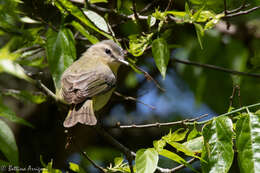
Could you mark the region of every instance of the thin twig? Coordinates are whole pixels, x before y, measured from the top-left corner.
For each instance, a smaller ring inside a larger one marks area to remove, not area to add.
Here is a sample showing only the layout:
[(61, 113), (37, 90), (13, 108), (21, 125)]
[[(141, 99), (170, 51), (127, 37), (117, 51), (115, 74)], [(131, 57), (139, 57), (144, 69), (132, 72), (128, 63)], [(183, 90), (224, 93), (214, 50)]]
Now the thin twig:
[(168, 11), (170, 8), (173, 1), (174, 0), (169, 0), (166, 8), (165, 11)]
[(228, 14), (222, 18), (229, 18), (242, 15), (248, 14), (259, 9), (260, 9), (260, 6), (255, 6), (257, 7), (254, 7), (250, 9), (242, 11), (236, 12), (237, 13)]
[(239, 75), (253, 77), (260, 78), (260, 74), (256, 73), (251, 73), (238, 71), (225, 68), (213, 65), (208, 64), (204, 64), (200, 63), (187, 60), (182, 60), (175, 58), (173, 58), (173, 61), (177, 63), (179, 63), (201, 67), (214, 70), (220, 71), (228, 73), (235, 75)]
[(142, 72), (148, 81), (149, 80), (150, 80), (154, 82), (157, 88), (161, 90), (163, 92), (165, 92), (165, 89), (161, 87), (159, 83), (151, 76), (150, 75), (149, 73), (137, 66), (133, 64), (131, 64), (135, 66), (135, 68), (136, 68)]
[(45, 20), (40, 17), (36, 17), (36, 19), (41, 21), (41, 22), (45, 24), (51, 28), (55, 31), (58, 32), (58, 30), (55, 26), (50, 23), (46, 22)]
[[(182, 164), (183, 165), (180, 165), (174, 168), (170, 169), (157, 167), (157, 170), (161, 172), (162, 173), (172, 173), (180, 170), (181, 169), (185, 168), (186, 166)], [(186, 162), (190, 164), (192, 163), (197, 160), (195, 159), (197, 158), (193, 158), (189, 160)]]
[(142, 104), (152, 109), (152, 110), (156, 109), (154, 106), (147, 104), (135, 98), (130, 96), (126, 96), (116, 91), (114, 91), (114, 94), (118, 96), (122, 97), (126, 100), (132, 100)]
[(84, 157), (97, 169), (101, 172), (104, 173), (106, 173), (106, 169), (96, 164), (86, 153), (86, 152), (83, 151), (79, 145), (76, 145), (78, 144), (74, 141), (72, 141), (72, 145), (73, 143), (74, 145), (77, 149), (78, 151), (79, 149), (79, 151), (83, 157)]
[(123, 129), (140, 128), (146, 128), (157, 127), (157, 128), (161, 127), (177, 125), (184, 124), (185, 126), (188, 122), (190, 126), (191, 121), (192, 122), (194, 122), (200, 119), (204, 118), (208, 116), (208, 114), (204, 114), (200, 116), (195, 118), (182, 120), (178, 121), (163, 123), (158, 123), (160, 122), (150, 124), (136, 125), (137, 124), (127, 125), (120, 125), (120, 123), (118, 123), (114, 126), (108, 127), (111, 128), (118, 128)]
[(154, 0), (150, 3), (148, 3), (142, 10), (141, 9), (139, 13), (144, 13), (149, 10), (149, 8), (158, 0)]
[(250, 4), (245, 4), (244, 2), (241, 6), (235, 9), (231, 10), (227, 10), (227, 14), (235, 13), (240, 11), (241, 10), (250, 6)]
[(132, 3), (134, 16), (137, 22), (139, 19), (136, 6), (136, 0), (132, 0)]

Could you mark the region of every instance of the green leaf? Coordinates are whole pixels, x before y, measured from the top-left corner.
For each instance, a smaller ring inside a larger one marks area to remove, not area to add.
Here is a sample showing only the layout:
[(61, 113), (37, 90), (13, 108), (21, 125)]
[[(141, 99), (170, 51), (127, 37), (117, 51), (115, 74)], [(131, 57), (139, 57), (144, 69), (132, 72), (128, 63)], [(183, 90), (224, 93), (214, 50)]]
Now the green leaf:
[(205, 125), (202, 132), (203, 133), (204, 141), (204, 146), (202, 154), (202, 158), (208, 163), (201, 162), (203, 172), (208, 173), (212, 173), (219, 172), (224, 173), (228, 172), (232, 164), (234, 155), (232, 139), (233, 132), (232, 129), (232, 123), (231, 119), (226, 116), (219, 116), (221, 117), (213, 118), (214, 119), (210, 123)]
[(114, 161), (115, 167), (119, 166), (123, 164), (124, 158), (122, 157), (118, 157), (114, 158)]
[(198, 137), (183, 143), (183, 145), (184, 145), (190, 150), (197, 153), (201, 153), (203, 148), (203, 136), (199, 136), (201, 137)]
[(183, 164), (194, 171), (194, 172), (198, 172), (193, 168), (192, 167), (188, 162), (187, 164), (187, 161), (178, 155), (168, 150), (164, 149), (163, 150), (159, 152), (159, 154), (176, 162), (180, 164)]
[(91, 22), (95, 24), (98, 28), (108, 33), (109, 33), (108, 25), (107, 24), (103, 17), (100, 16), (100, 15), (93, 11), (85, 9), (83, 9), (84, 14), (89, 18)]
[(29, 92), (30, 91), (21, 90), (23, 91), (17, 90), (7, 89), (9, 90), (5, 90), (2, 94), (4, 95), (11, 96), (22, 101), (28, 101), (33, 103), (40, 104), (46, 101), (47, 97), (42, 93), (41, 92), (35, 93), (34, 94)]
[(30, 123), (25, 120), (24, 119), (17, 116), (16, 117), (15, 111), (14, 113), (11, 109), (4, 105), (0, 103), (0, 117), (3, 117), (15, 123), (17, 123), (25, 125), (29, 127), (33, 127)]
[(162, 38), (156, 38), (152, 43), (152, 52), (156, 65), (160, 72), (163, 78), (164, 79), (165, 79), (167, 67), (170, 58), (170, 54), (168, 46), (166, 41)]
[(150, 149), (141, 149), (137, 151), (136, 156), (135, 163), (136, 161), (136, 169), (137, 173), (153, 173), (156, 169), (158, 162), (158, 158), (159, 160), (158, 154), (156, 150), (152, 148), (148, 148)]
[(181, 128), (177, 130), (173, 133), (170, 132), (170, 133), (162, 138), (163, 139), (168, 143), (170, 142), (181, 141), (185, 139), (186, 135), (189, 130), (190, 129), (183, 130), (185, 129)]
[(202, 26), (200, 24), (194, 23), (195, 28), (198, 40), (198, 41), (200, 45), (201, 49), (203, 49), (202, 39), (204, 35), (204, 30)]
[(43, 167), (44, 167), (42, 171), (42, 173), (62, 173), (62, 171), (58, 169), (54, 169), (53, 166), (53, 160), (52, 160), (46, 165), (43, 161), (43, 159), (41, 155), (40, 157), (40, 161)]
[(207, 30), (212, 28), (219, 22), (222, 17), (224, 17), (224, 14), (219, 14), (215, 16), (214, 17), (214, 18), (210, 20), (210, 21), (205, 24), (204, 30)]
[(99, 42), (99, 41), (95, 36), (90, 34), (81, 24), (75, 21), (73, 21), (72, 20), (71, 25), (74, 27), (84, 36), (93, 44), (95, 44)]
[(122, 1), (121, 0), (117, 0), (117, 10), (120, 10), (122, 5)]
[(47, 53), (47, 58), (49, 66), (55, 86), (56, 90), (56, 94), (58, 92), (61, 87), (60, 81), (61, 79), (62, 74), (65, 70), (67, 68), (71, 65), (76, 58), (76, 51), (74, 38), (71, 31), (70, 30), (62, 27), (58, 33), (53, 31), (54, 30), (49, 30), (47, 34), (47, 47), (46, 45)]
[(19, 77), (17, 78), (23, 79), (31, 83), (35, 82), (32, 80), (34, 79), (32, 79), (28, 76), (26, 74), (23, 68), (17, 63), (11, 60), (7, 59), (0, 59), (0, 73), (3, 72), (5, 72), (14, 76)]
[(128, 50), (132, 55), (138, 57), (136, 56), (141, 56), (148, 46), (153, 35), (153, 33), (149, 34), (147, 34), (143, 36), (140, 36), (136, 34), (132, 35), (129, 36), (129, 50)]
[(0, 119), (0, 149), (1, 151), (12, 165), (18, 166), (19, 162), (18, 161), (18, 150), (15, 139), (13, 133), (9, 127), (4, 121)]
[(199, 135), (199, 132), (197, 130), (195, 124), (193, 129), (189, 134), (187, 138), (187, 141), (191, 140), (192, 139), (193, 139)]
[(89, 2), (93, 4), (96, 3), (107, 3), (109, 1), (105, 0), (90, 0)]
[(153, 141), (153, 145), (157, 152), (158, 152), (162, 151), (165, 146), (166, 146), (166, 141), (164, 140), (156, 140), (158, 141)]
[(95, 25), (91, 23), (92, 22), (88, 20), (82, 10), (80, 9), (71, 2), (68, 0), (57, 0), (56, 2), (55, 0), (55, 5), (59, 8), (61, 5), (62, 9), (67, 9), (64, 11), (68, 11), (75, 17), (87, 26), (97, 32), (110, 39), (114, 39), (110, 35), (98, 29)]
[(241, 173), (256, 173), (260, 171), (260, 158), (259, 154), (260, 150), (260, 116), (259, 112), (258, 114), (249, 113), (239, 119), (236, 124), (236, 144), (238, 155), (238, 161)]
[(156, 22), (156, 18), (151, 15), (149, 15), (147, 21), (148, 26), (150, 27), (154, 26), (154, 25)]
[(176, 142), (170, 142), (169, 144), (173, 147), (177, 149), (179, 151), (183, 152), (185, 155), (193, 157), (200, 159), (202, 159), (195, 154), (197, 153), (193, 151), (188, 148), (184, 145)]
[(69, 162), (69, 166), (70, 170), (71, 170), (78, 173), (85, 173), (85, 172), (79, 165), (75, 163)]

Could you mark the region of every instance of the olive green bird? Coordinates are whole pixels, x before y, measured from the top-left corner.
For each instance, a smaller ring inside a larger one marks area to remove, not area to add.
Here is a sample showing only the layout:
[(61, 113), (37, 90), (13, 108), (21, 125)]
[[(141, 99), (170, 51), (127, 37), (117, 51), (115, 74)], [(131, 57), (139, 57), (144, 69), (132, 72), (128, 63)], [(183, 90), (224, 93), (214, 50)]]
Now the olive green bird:
[(63, 99), (67, 103), (71, 105), (69, 112), (63, 124), (65, 128), (66, 127), (71, 127), (79, 123), (87, 125), (96, 125), (97, 121), (95, 116), (94, 111), (100, 110), (109, 100), (113, 92), (116, 83), (117, 77), (117, 72), (119, 67), (122, 63), (128, 65), (128, 63), (124, 59), (124, 55), (123, 51), (116, 43), (111, 40), (105, 40), (93, 45), (83, 54), (81, 58), (76, 61), (70, 66), (66, 69), (62, 76), (61, 81), (61, 95)]

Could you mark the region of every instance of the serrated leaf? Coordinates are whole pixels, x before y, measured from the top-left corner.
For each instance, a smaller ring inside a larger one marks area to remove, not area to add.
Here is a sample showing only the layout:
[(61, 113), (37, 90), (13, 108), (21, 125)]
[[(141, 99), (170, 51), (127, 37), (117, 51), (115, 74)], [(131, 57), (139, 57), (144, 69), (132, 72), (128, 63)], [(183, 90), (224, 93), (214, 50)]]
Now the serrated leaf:
[(181, 141), (185, 139), (186, 135), (189, 130), (190, 129), (185, 129), (185, 130), (182, 128), (181, 128), (177, 130), (172, 133), (171, 132), (167, 135), (162, 138), (164, 140), (168, 143), (171, 142)]
[(240, 168), (240, 172), (243, 173), (256, 173), (260, 171), (260, 158), (259, 154), (260, 150), (260, 114), (256, 113), (255, 114), (251, 113), (248, 114), (243, 116), (237, 121), (236, 126), (236, 144), (238, 155), (238, 163)]
[(195, 28), (198, 40), (198, 41), (200, 45), (201, 49), (203, 49), (203, 45), (202, 41), (204, 34), (204, 30), (202, 26), (200, 24), (194, 23)]
[(29, 127), (34, 127), (31, 124), (22, 118), (18, 117), (11, 109), (1, 103), (0, 104), (0, 117), (3, 117), (15, 123), (17, 123), (25, 125)]
[(136, 156), (135, 162), (136, 164), (136, 169), (137, 173), (153, 173), (156, 169), (158, 162), (158, 158), (159, 160), (158, 154), (156, 150), (152, 148), (148, 148), (150, 149), (141, 149), (137, 151)]
[(55, 86), (56, 90), (56, 94), (58, 92), (61, 87), (61, 83), (60, 82), (62, 74), (65, 70), (67, 68), (71, 65), (76, 58), (76, 51), (74, 38), (71, 31), (69, 29), (65, 28), (61, 28), (58, 33), (52, 30), (49, 30), (47, 34), (47, 47), (46, 45), (47, 53), (47, 58), (49, 66)]
[(153, 34), (152, 32), (151, 34), (147, 34), (143, 36), (135, 35), (137, 34), (131, 35), (129, 37), (130, 41), (129, 42), (129, 50), (128, 50), (132, 55), (137, 57), (142, 55), (143, 53), (146, 49), (150, 43), (150, 39), (152, 38)]
[(232, 138), (233, 134), (233, 130), (232, 129), (233, 125), (231, 119), (226, 116), (219, 116), (221, 117), (213, 118), (213, 119), (210, 123), (205, 125), (203, 128), (204, 146), (202, 154), (202, 158), (208, 163), (201, 162), (203, 172), (207, 173), (211, 173), (220, 172), (224, 173), (228, 172), (232, 164), (234, 155)]
[(165, 146), (166, 146), (166, 141), (164, 140), (156, 140), (158, 141), (153, 141), (153, 145), (157, 152), (158, 152), (162, 151)]
[(95, 36), (90, 34), (81, 24), (75, 21), (72, 21), (71, 23), (73, 27), (74, 27), (84, 36), (93, 44), (95, 44), (99, 42), (99, 41)]
[(108, 34), (109, 32), (109, 30), (106, 22), (103, 17), (100, 16), (100, 15), (93, 11), (85, 9), (83, 9), (84, 14), (88, 17), (90, 21), (96, 25), (97, 27), (103, 31), (107, 32)]
[(19, 162), (18, 159), (18, 150), (17, 146), (13, 133), (9, 127), (4, 121), (0, 119), (0, 150), (5, 156), (12, 165), (14, 165), (18, 166)]
[(170, 54), (167, 42), (162, 38), (156, 38), (152, 43), (152, 52), (156, 65), (160, 72), (163, 78), (164, 79), (165, 79), (166, 73), (167, 68), (170, 57)]
[(200, 153), (202, 152), (203, 146), (203, 136), (199, 136), (201, 137), (198, 137), (183, 143), (183, 145), (185, 145), (188, 149), (194, 151), (192, 152)]
[(57, 0), (59, 1), (55, 1), (55, 5), (60, 9), (60, 8), (65, 9), (63, 8), (67, 9), (64, 11), (69, 11), (70, 13), (84, 24), (95, 31), (110, 39), (114, 39), (110, 35), (98, 29), (95, 25), (91, 23), (91, 20), (90, 22), (82, 11), (81, 9), (76, 6), (71, 2), (68, 0)]

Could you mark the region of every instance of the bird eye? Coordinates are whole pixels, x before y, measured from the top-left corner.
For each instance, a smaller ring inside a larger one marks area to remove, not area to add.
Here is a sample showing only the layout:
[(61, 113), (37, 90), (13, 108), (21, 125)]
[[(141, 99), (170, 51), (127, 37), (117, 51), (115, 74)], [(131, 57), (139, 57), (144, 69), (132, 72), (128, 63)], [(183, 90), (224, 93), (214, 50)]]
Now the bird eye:
[(106, 54), (111, 55), (111, 50), (107, 48), (106, 47), (105, 52)]

